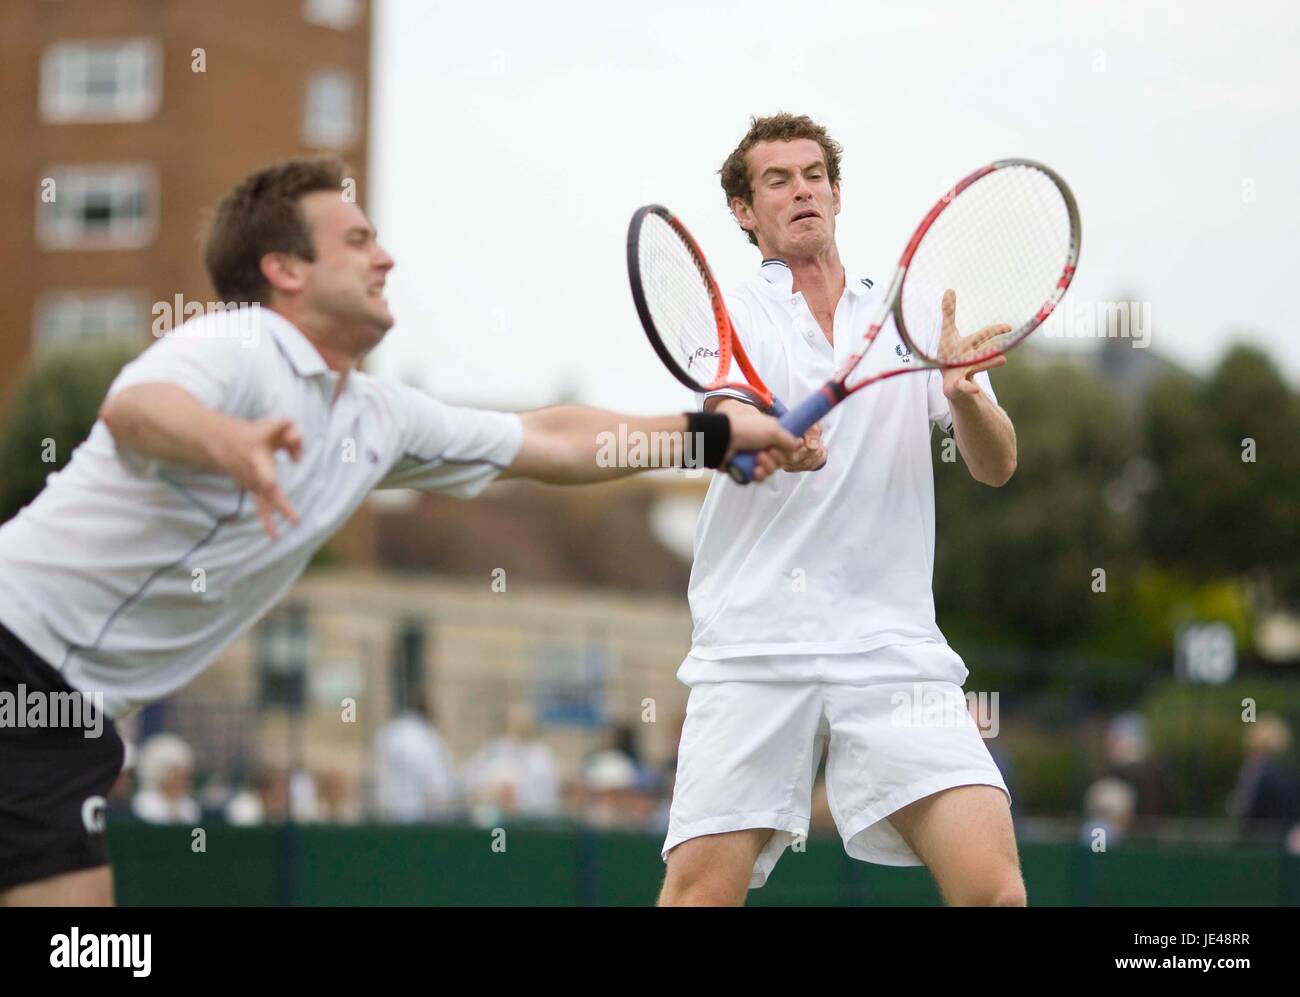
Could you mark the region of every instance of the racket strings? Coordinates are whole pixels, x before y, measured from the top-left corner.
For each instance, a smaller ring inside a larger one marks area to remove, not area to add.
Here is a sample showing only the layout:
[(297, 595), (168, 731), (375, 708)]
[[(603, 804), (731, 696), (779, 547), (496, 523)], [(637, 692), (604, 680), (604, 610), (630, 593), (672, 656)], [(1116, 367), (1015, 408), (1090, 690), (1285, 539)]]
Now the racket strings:
[(730, 365), (730, 348), (720, 334), (708, 279), (695, 254), (669, 222), (658, 214), (650, 213), (643, 220), (638, 240), (637, 251), (645, 298), (658, 336), (677, 360), (682, 370), (703, 389), (721, 383)]
[[(935, 220), (914, 252), (901, 292), (902, 320), (915, 345), (930, 359), (945, 364), (972, 362), (1009, 348), (1030, 331), (1040, 309), (1052, 297), (1069, 257), (1072, 241), (1072, 222), (1066, 201), (1052, 177), (1031, 166), (1018, 165), (999, 168), (962, 191)], [(940, 332), (942, 321), (941, 298), (946, 289), (955, 291), (957, 339), (943, 341)], [(995, 326), (1009, 326), (1004, 332), (986, 331)]]

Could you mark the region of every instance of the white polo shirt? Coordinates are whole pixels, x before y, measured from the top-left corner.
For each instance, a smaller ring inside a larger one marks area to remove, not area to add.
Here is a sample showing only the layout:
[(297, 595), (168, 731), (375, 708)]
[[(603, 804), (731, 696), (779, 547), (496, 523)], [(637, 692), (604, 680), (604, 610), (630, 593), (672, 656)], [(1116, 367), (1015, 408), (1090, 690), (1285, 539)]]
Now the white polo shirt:
[(406, 386), (353, 371), (336, 399), (338, 378), (308, 339), (281, 315), (264, 309), (195, 318), (151, 346), (119, 374), (108, 395), (131, 385), (157, 381), (179, 384), (207, 406), (238, 418), (289, 417), (304, 438), (300, 463), (277, 454), (278, 481), (301, 518), (297, 527), (277, 517), (278, 540), (264, 533), (253, 500), (232, 479), (191, 466), (146, 459), (117, 447), (105, 424), (98, 422), (64, 469), (50, 476), (40, 496), (0, 529), (0, 621), (82, 692), (103, 691), (106, 709), (115, 717), (181, 688), (277, 601), (298, 577), (312, 556), (376, 487), (412, 487), (469, 498), (481, 491), (517, 455), (523, 435), (518, 416), (448, 406)]
[[(932, 587), (935, 534), (931, 425), (952, 429), (940, 371), (900, 375), (870, 386), (831, 411), (820, 423), (830, 459), (819, 472), (778, 473), (761, 485), (739, 486), (722, 473), (713, 476), (698, 522), (689, 597), (694, 623), (692, 651), (678, 676), (687, 684), (735, 679), (818, 679), (867, 682), (887, 677), (861, 674), (859, 659), (831, 659), (891, 646), (913, 648), (904, 655), (877, 655), (879, 661), (894, 660), (888, 679), (922, 677), (963, 682), (967, 671), (936, 626)], [(801, 295), (792, 291), (793, 274), (782, 261), (764, 261), (757, 275), (725, 298), (753, 365), (770, 389), (791, 408), (820, 388), (847, 360), (860, 343), (883, 289), (850, 274), (835, 313), (833, 350)], [(909, 360), (891, 317), (862, 362), (859, 372), (892, 369)], [(932, 328), (923, 332), (936, 341), (941, 327), (937, 293)], [(828, 675), (827, 661), (844, 660), (845, 670)], [(986, 374), (975, 375), (983, 390), (994, 397)]]

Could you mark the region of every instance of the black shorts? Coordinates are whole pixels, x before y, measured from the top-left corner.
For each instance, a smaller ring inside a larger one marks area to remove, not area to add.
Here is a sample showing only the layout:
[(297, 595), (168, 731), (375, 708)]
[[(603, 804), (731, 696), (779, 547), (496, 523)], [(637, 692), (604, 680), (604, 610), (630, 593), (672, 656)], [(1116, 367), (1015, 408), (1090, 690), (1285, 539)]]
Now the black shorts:
[(107, 797), (124, 764), (124, 744), (110, 718), (95, 715), (73, 700), (77, 695), (57, 671), (0, 624), (0, 890), (64, 873), (108, 864), (103, 823)]

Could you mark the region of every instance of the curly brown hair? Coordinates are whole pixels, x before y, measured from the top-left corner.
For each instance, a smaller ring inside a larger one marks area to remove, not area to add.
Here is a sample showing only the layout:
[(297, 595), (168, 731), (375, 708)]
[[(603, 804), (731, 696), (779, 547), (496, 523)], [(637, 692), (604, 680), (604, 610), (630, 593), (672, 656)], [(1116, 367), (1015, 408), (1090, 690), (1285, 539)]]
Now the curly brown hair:
[[(799, 139), (809, 139), (817, 142), (823, 151), (830, 183), (835, 186), (840, 180), (840, 159), (843, 150), (839, 143), (831, 138), (826, 128), (807, 116), (779, 112), (767, 117), (751, 117), (750, 129), (723, 163), (719, 173), (729, 209), (733, 198), (739, 198), (748, 204), (752, 204), (752, 187), (747, 164), (747, 153), (757, 144), (769, 141), (793, 141)], [(754, 232), (746, 232), (751, 244), (758, 245)]]
[(337, 156), (296, 158), (267, 167), (245, 178), (215, 207), (203, 248), (204, 264), (219, 300), (269, 304), (270, 287), (260, 269), (261, 258), (268, 253), (284, 252), (313, 262), (316, 250), (299, 202), (304, 195), (320, 191), (341, 191), (350, 170)]

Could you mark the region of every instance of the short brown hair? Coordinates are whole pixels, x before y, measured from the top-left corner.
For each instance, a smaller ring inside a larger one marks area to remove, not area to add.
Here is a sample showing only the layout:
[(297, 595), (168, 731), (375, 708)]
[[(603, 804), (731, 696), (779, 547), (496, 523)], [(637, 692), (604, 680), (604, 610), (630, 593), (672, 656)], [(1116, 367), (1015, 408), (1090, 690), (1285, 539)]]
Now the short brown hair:
[(203, 247), (204, 265), (220, 301), (269, 303), (270, 287), (260, 269), (260, 259), (267, 253), (285, 252), (309, 261), (315, 260), (315, 248), (299, 200), (306, 194), (327, 190), (340, 191), (349, 171), (345, 163), (335, 155), (293, 159), (267, 167), (245, 178), (216, 206)]
[[(840, 159), (843, 149), (829, 134), (825, 128), (807, 116), (779, 112), (767, 117), (751, 117), (750, 128), (739, 144), (726, 159), (719, 172), (729, 209), (733, 198), (739, 198), (752, 205), (752, 187), (748, 171), (747, 154), (756, 144), (769, 141), (791, 141), (799, 139), (811, 139), (821, 146), (826, 163), (828, 177), (832, 185), (840, 181)], [(753, 232), (746, 232), (750, 242), (757, 246), (757, 240)]]

